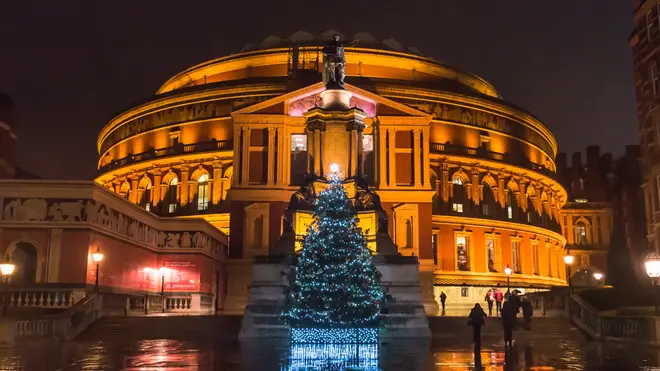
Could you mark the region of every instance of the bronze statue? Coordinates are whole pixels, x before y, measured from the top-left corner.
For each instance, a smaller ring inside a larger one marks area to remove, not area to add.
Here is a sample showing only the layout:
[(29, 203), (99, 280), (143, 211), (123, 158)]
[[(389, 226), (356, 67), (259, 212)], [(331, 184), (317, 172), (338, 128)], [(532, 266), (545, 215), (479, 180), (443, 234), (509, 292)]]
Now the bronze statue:
[(323, 48), (324, 60), (323, 80), (327, 89), (344, 89), (345, 67), (346, 63), (344, 53), (344, 47), (339, 41), (339, 35), (334, 35), (334, 41), (328, 44)]

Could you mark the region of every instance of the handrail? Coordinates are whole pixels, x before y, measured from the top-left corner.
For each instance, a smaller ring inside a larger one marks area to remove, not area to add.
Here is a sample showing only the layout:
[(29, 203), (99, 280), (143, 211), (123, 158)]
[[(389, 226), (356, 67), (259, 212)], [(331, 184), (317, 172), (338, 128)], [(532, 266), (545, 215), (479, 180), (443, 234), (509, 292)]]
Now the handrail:
[(106, 164), (99, 167), (98, 174), (102, 174), (108, 171), (116, 169), (131, 164), (158, 158), (191, 153), (209, 152), (223, 150), (233, 150), (233, 140), (224, 140), (220, 141), (213, 139), (214, 140), (188, 144), (179, 143), (176, 145), (158, 149), (152, 148), (143, 152), (135, 154), (130, 154), (122, 158), (113, 160)]

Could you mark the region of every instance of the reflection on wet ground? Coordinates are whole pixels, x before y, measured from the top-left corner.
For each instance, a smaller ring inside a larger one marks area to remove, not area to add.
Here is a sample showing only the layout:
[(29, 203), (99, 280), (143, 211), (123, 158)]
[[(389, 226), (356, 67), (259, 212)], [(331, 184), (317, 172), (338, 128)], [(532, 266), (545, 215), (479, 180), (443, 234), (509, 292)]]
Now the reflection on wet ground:
[(537, 320), (532, 332), (516, 331), (516, 344), (510, 355), (505, 355), (499, 324), (491, 319), (484, 328), (483, 347), (475, 354), (471, 339), (471, 334), (463, 319), (446, 319), (433, 324), (435, 336), (432, 342), (399, 342), (380, 345), (328, 345), (324, 346), (306, 345), (289, 346), (275, 343), (262, 343), (239, 344), (235, 339), (238, 328), (237, 320), (218, 317), (192, 319), (171, 318), (166, 320), (138, 319), (121, 319), (103, 320), (75, 341), (62, 344), (44, 343), (25, 344), (17, 347), (0, 349), (0, 370), (25, 370), (29, 371), (56, 370), (260, 370), (292, 370), (514, 370), (573, 370), (592, 369), (621, 370), (654, 369), (660, 365), (660, 353), (657, 349), (587, 341), (580, 333), (561, 320)]

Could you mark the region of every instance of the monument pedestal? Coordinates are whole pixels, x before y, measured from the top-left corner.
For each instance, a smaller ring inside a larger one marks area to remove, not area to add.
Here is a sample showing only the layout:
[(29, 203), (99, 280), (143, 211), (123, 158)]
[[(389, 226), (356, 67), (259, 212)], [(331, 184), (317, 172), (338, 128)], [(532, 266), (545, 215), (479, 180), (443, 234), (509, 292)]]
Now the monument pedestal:
[[(431, 334), (428, 325), (422, 292), (419, 279), (418, 262), (416, 257), (376, 255), (373, 260), (381, 275), (382, 288), (394, 299), (383, 310), (379, 332), (379, 340), (412, 339), (431, 339)], [(289, 329), (282, 315), (285, 302), (285, 291), (288, 281), (282, 272), (288, 272), (289, 257), (283, 256), (256, 257), (253, 266), (253, 277), (250, 287), (250, 294), (238, 339), (245, 341), (261, 339), (288, 341), (290, 337)]]

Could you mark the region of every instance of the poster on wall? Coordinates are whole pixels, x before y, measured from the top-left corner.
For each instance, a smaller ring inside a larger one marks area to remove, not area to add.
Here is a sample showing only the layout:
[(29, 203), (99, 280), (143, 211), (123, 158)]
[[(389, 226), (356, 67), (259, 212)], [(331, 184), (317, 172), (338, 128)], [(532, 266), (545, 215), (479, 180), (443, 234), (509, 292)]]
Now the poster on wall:
[(196, 264), (188, 261), (171, 261), (167, 262), (164, 262), (164, 267), (168, 269), (168, 272), (165, 277), (165, 290), (176, 291), (200, 291), (200, 270)]

